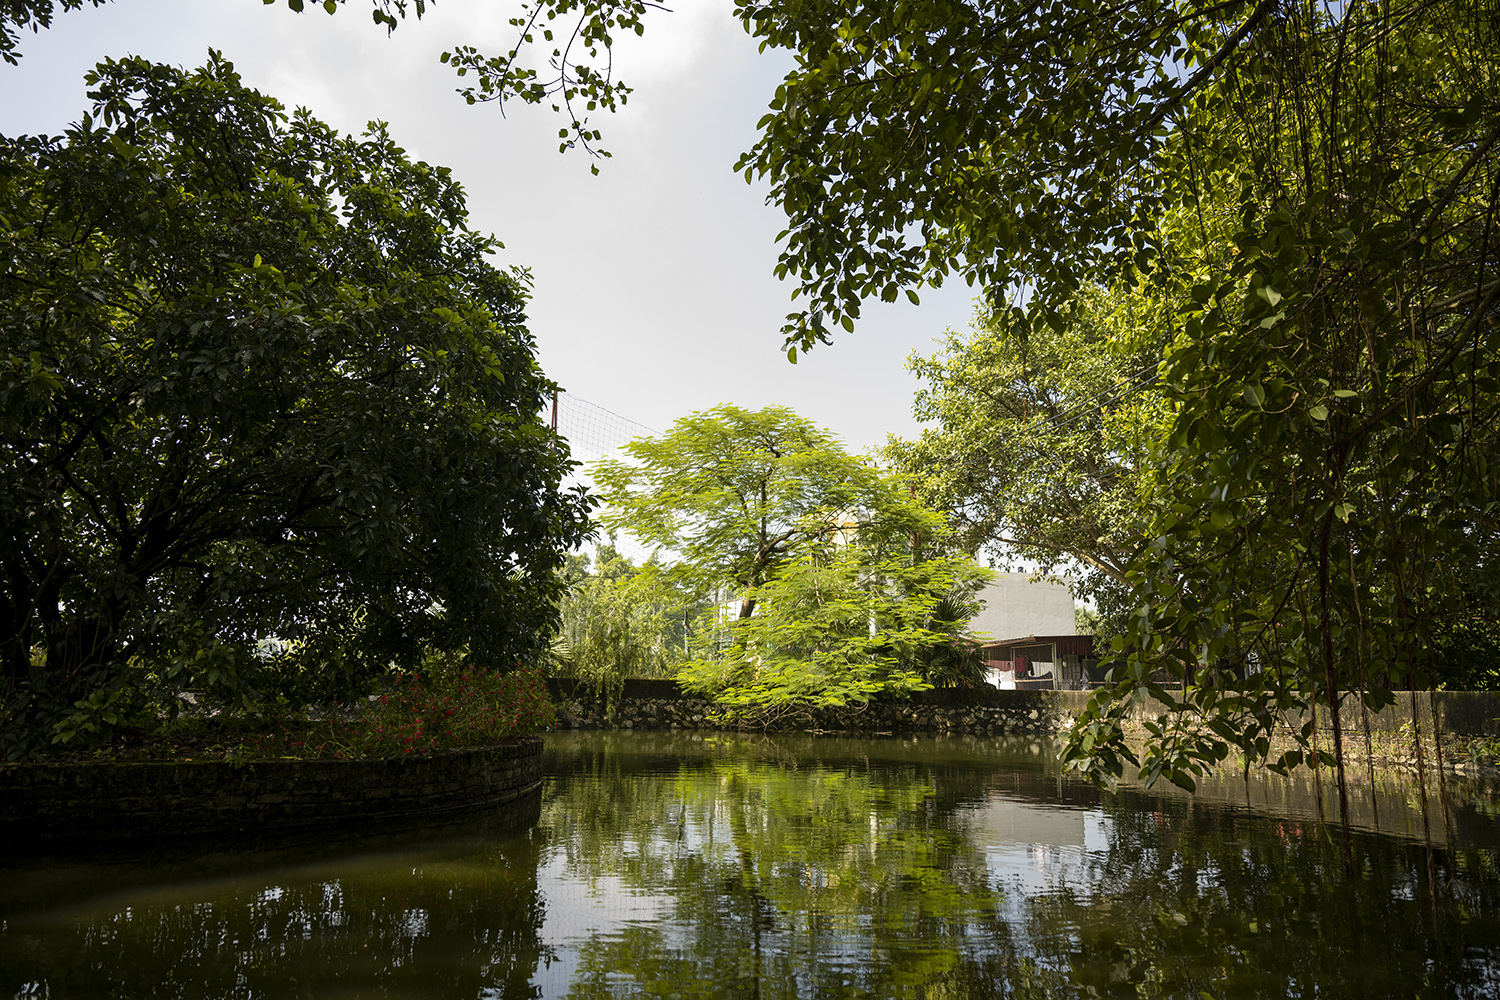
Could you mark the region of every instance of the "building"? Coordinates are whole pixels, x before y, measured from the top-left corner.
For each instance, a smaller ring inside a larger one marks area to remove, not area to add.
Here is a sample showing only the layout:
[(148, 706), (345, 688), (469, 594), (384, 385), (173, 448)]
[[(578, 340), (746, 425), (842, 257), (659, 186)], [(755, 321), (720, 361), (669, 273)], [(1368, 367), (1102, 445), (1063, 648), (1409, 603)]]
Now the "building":
[(983, 608), (970, 624), (970, 632), (986, 643), (1017, 636), (1040, 635), (1076, 635), (1076, 625), (1073, 594), (1066, 585), (1049, 581), (1033, 581), (1024, 573), (999, 574), (975, 596)]
[(970, 630), (980, 641), (987, 663), (990, 683), (998, 687), (1081, 689), (1087, 686), (1087, 668), (1095, 662), (1092, 636), (1077, 636), (1074, 600), (1070, 588), (1062, 583), (1030, 579), (1026, 573), (1000, 574), (976, 596), (983, 608), (970, 624)]
[(1060, 634), (1056, 635), (1032, 635), (985, 643), (981, 646), (990, 683), (1002, 688), (1033, 689), (1082, 690), (1089, 686), (1089, 673), (1099, 662), (1094, 649), (1094, 637), (1090, 635)]

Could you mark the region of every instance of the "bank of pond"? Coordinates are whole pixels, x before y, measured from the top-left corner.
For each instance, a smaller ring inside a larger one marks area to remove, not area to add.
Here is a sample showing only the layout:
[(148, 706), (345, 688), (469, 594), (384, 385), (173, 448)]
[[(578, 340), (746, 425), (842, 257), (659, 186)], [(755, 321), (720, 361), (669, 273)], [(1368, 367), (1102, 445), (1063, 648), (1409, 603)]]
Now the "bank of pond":
[[(699, 732), (578, 732), (547, 736), (540, 789), (503, 809), (272, 840), (200, 840), (185, 846), (15, 857), (0, 862), (0, 998), (524, 997), (1310, 997), (1496, 996), (1500, 991), (1500, 829), (1495, 798), (1456, 780), (1445, 803), (1398, 774), (1355, 788), (1354, 872), (1347, 872), (1340, 836), (1319, 821), (1318, 790), (1308, 777), (1227, 776), (1191, 797), (1172, 789), (1125, 786), (1106, 793), (1060, 772), (1049, 739), (954, 737), (856, 739)], [(1337, 816), (1324, 787), (1324, 816)]]

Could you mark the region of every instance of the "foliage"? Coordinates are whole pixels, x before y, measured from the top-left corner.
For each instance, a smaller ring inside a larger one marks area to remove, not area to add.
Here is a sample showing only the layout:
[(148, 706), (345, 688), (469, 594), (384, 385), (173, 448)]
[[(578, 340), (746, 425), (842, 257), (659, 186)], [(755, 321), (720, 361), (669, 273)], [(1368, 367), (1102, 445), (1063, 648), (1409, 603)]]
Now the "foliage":
[(1440, 621), (1433, 625), (1431, 658), (1434, 680), (1437, 685), (1450, 690), (1487, 691), (1500, 690), (1500, 619), (1462, 618), (1456, 620)]
[(1093, 600), (1103, 614), (1097, 625), (1106, 638), (1120, 631), (1127, 608), (1125, 573), (1141, 542), (1138, 530), (1141, 503), (1159, 435), (1169, 412), (1156, 386), (1156, 356), (1146, 343), (1125, 352), (1114, 341), (1134, 337), (1150, 305), (1134, 294), (1112, 295), (1103, 288), (1088, 287), (1065, 312), (1061, 330), (1043, 327), (1022, 342), (996, 316), (980, 313), (970, 335), (948, 334), (942, 350), (928, 359), (914, 353), (908, 365), (926, 384), (915, 397), (914, 416), (929, 424), (915, 442), (891, 439), (884, 451), (930, 505), (947, 513), (964, 545), (1002, 559), (1022, 557), (1046, 574), (1067, 566), (1077, 595)]
[(605, 504), (600, 521), (682, 554), (672, 573), (697, 594), (727, 588), (740, 605), (732, 624), (717, 607), (704, 616), (693, 660), (678, 673), (684, 684), (710, 694), (733, 715), (763, 723), (813, 707), (866, 700), (877, 692), (899, 693), (924, 687), (918, 651), (952, 641), (953, 623), (933, 623), (932, 610), (954, 588), (973, 588), (984, 573), (968, 559), (948, 554), (953, 542), (943, 520), (912, 499), (907, 485), (844, 451), (831, 435), (782, 406), (753, 411), (728, 404), (680, 419), (661, 439), (637, 439), (626, 446), (631, 460), (601, 462), (595, 473)]
[(420, 673), (398, 673), (391, 678), (389, 688), (349, 718), (334, 715), (295, 728), (284, 725), (268, 737), (251, 742), (244, 751), (249, 757), (347, 758), (416, 755), (487, 746), (551, 729), (556, 721), (552, 702), (539, 670), (517, 669), (507, 673), (476, 673), (458, 657), (446, 655)]
[[(1068, 311), (1089, 282), (1156, 302), (1147, 341), (1166, 342), (1157, 376), (1167, 411), (1138, 501), (1142, 524), (1126, 573), (1135, 614), (1121, 644), (1133, 660), (1080, 719), (1066, 755), (1072, 765), (1107, 778), (1135, 758), (1119, 726), (1133, 697), (1151, 692), (1171, 707), (1145, 752), (1143, 771), (1191, 785), (1193, 772), (1237, 749), (1259, 760), (1284, 714), (1318, 703), (1337, 720), (1341, 692), (1358, 689), (1373, 708), (1388, 702), (1390, 685), (1431, 681), (1428, 637), (1439, 620), (1495, 614), (1497, 328), (1495, 260), (1500, 29), (1487, 2), (1337, 6), (1258, 0), (1198, 7), (1162, 2), (1112, 8), (1022, 0), (982, 5), (954, 1), (923, 5), (799, 3), (740, 7), (756, 36), (799, 55), (741, 168), (772, 183), (772, 197), (789, 215), (778, 273), (795, 278), (806, 307), (788, 317), (786, 341), (796, 351), (851, 327), (865, 298), (888, 299), (956, 272), (985, 287), (998, 323), (1022, 343), (1068, 325)], [(1164, 669), (1185, 686), (1180, 696), (1152, 681)], [(1272, 764), (1305, 759), (1305, 746)]]
[(686, 621), (701, 611), (702, 601), (683, 589), (654, 563), (638, 568), (619, 555), (612, 543), (598, 546), (597, 571), (575, 582), (561, 601), (561, 624), (552, 648), (553, 671), (558, 675), (576, 677), (589, 682), (611, 704), (618, 696), (626, 678), (671, 676), (685, 655)]
[[(809, 542), (769, 580), (754, 589), (756, 613), (721, 625), (723, 639), (683, 666), (678, 676), (686, 687), (712, 695), (730, 718), (763, 726), (819, 708), (866, 702), (876, 696), (897, 696), (933, 686), (923, 675), (933, 671), (946, 681), (943, 667), (952, 665), (955, 622), (941, 619), (940, 605), (956, 591), (972, 592), (987, 574), (965, 557), (942, 554), (926, 558), (858, 538), (849, 543)], [(940, 537), (941, 519), (928, 513), (928, 535)]]
[(428, 754), (457, 749), (490, 746), (552, 728), (556, 720), (550, 696), (538, 670), (520, 669), (506, 673), (476, 672), (461, 654), (434, 654), (416, 671), (395, 673), (385, 680), (382, 693), (350, 703), (300, 711), (284, 704), (267, 706), (256, 717), (190, 712), (169, 720), (141, 715), (105, 733), (102, 744), (91, 745), (80, 739), (58, 748), (54, 756), (68, 760), (208, 760), (347, 759)]
[(558, 490), (571, 463), (538, 414), (551, 385), (537, 369), (523, 320), (524, 276), (499, 272), (486, 261), (497, 242), (467, 230), (462, 191), (445, 170), (409, 160), (378, 124), (358, 141), (242, 86), (231, 65), (214, 53), (205, 68), (189, 73), (135, 59), (104, 63), (89, 76), (95, 108), (63, 136), (0, 139), (0, 437), (0, 558), (6, 569), (0, 599), (7, 709), (6, 753), (35, 749), (81, 721), (99, 727), (191, 685), (235, 705), (281, 692), (298, 699), (347, 697), (393, 664), (415, 666), (426, 651), (466, 648), (479, 671), (536, 660), (554, 619), (561, 553), (585, 534), (587, 500)]
[(800, 546), (855, 530), (887, 536), (919, 530), (925, 525), (917, 508), (889, 489), (873, 466), (847, 453), (831, 434), (782, 406), (752, 411), (728, 404), (679, 419), (661, 438), (637, 438), (624, 447), (629, 460), (604, 460), (594, 471), (603, 505), (600, 522), (608, 528), (629, 531), (648, 545), (674, 550), (683, 557), (679, 569), (705, 589), (729, 583), (741, 592), (740, 617), (749, 617), (754, 612), (757, 589), (772, 578)]
[(987, 683), (985, 662), (980, 639), (969, 632), (968, 625), (982, 609), (970, 585), (961, 584), (953, 590), (939, 597), (930, 610), (924, 627), (932, 637), (916, 645), (910, 660), (924, 680), (935, 687), (961, 687), (972, 688)]
[(761, 138), (737, 165), (749, 178), (764, 177), (788, 221), (776, 274), (795, 281), (804, 306), (786, 318), (785, 339), (794, 352), (829, 340), (836, 329), (852, 330), (866, 299), (892, 300), (957, 273), (1001, 307), (1008, 293), (1028, 289), (1031, 309), (1012, 303), (1003, 318), (1025, 330), (1063, 324), (1062, 311), (1078, 288), (1149, 266), (1158, 248), (1160, 214), (1173, 196), (1155, 166), (1171, 121), (1221, 66), (1238, 66), (1237, 51), (1278, 6), (1273, 0), (1194, 6), (1161, 0), (1110, 7), (1068, 2), (940, 0), (915, 6), (878, 0), (768, 4), (740, 0), (737, 12), (763, 47), (785, 48), (797, 57), (760, 124)]
[[(1371, 709), (1391, 701), (1390, 687), (1435, 683), (1434, 643), (1445, 621), (1495, 616), (1496, 446), (1500, 341), (1492, 263), (1500, 164), (1496, 162), (1497, 24), (1460, 2), (1400, 13), (1360, 5), (1335, 22), (1312, 10), (1279, 7), (1231, 71), (1186, 105), (1161, 154), (1159, 175), (1199, 222), (1197, 239), (1175, 241), (1157, 282), (1181, 323), (1161, 362), (1162, 384), (1174, 410), (1146, 504), (1145, 547), (1128, 574), (1141, 609), (1124, 641), (1134, 652), (1129, 670), (1081, 716), (1066, 757), (1078, 767), (1116, 769), (1133, 755), (1119, 738), (1118, 723), (1135, 691), (1160, 691), (1170, 708), (1142, 761), (1147, 773), (1192, 785), (1192, 774), (1233, 749), (1260, 760), (1283, 713), (1315, 703), (1338, 724), (1341, 693), (1357, 690)], [(1179, 696), (1151, 684), (1148, 674), (1165, 666), (1187, 686)], [(1306, 744), (1271, 762), (1283, 767), (1309, 757)]]

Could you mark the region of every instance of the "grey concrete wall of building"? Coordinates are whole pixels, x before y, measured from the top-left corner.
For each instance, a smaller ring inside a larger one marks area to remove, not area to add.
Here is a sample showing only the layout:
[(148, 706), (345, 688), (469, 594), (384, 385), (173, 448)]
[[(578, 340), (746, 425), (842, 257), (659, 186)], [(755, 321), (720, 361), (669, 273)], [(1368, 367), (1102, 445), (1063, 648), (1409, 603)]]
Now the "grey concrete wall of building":
[(1047, 582), (1032, 582), (1026, 573), (1000, 574), (977, 595), (984, 607), (970, 624), (970, 631), (985, 640), (999, 640), (1038, 635), (1076, 635), (1076, 624), (1073, 595), (1066, 585)]

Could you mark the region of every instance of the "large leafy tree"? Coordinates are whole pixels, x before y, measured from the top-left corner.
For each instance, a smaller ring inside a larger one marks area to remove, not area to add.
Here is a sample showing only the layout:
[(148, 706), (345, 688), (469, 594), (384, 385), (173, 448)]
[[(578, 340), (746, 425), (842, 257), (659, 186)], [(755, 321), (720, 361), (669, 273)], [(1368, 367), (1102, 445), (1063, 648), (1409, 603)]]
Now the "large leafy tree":
[(834, 436), (784, 407), (771, 406), (754, 412), (728, 403), (681, 419), (660, 438), (637, 438), (624, 447), (629, 459), (602, 461), (594, 471), (604, 509), (599, 520), (609, 528), (631, 532), (648, 545), (673, 550), (682, 556), (681, 566), (707, 586), (729, 585), (742, 593), (740, 617), (748, 618), (754, 612), (757, 588), (771, 578), (802, 543), (854, 531), (908, 534), (922, 526), (914, 505), (885, 503), (890, 494), (880, 473), (866, 461), (848, 454)]
[[(756, 613), (708, 632), (699, 656), (682, 667), (679, 675), (687, 686), (710, 694), (737, 720), (764, 726), (807, 716), (811, 710), (901, 695), (932, 687), (934, 682), (974, 685), (979, 666), (954, 647), (964, 622), (944, 618), (982, 583), (987, 573), (964, 556), (930, 551), (924, 558), (907, 548), (813, 538), (799, 545), (795, 554), (773, 577), (755, 588)], [(941, 537), (942, 519), (929, 514), (928, 538)], [(976, 610), (970, 601), (958, 614)]]
[[(1494, 269), (1497, 160), (1496, 24), (1491, 7), (1444, 4), (1400, 13), (1358, 6), (1335, 22), (1312, 10), (1280, 8), (1238, 66), (1189, 103), (1159, 162), (1200, 236), (1164, 255), (1165, 284), (1179, 315), (1160, 371), (1175, 413), (1160, 453), (1142, 554), (1129, 574), (1141, 610), (1127, 639), (1138, 652), (1130, 674), (1084, 717), (1069, 758), (1084, 767), (1130, 755), (1118, 738), (1122, 699), (1147, 683), (1147, 671), (1167, 664), (1186, 686), (1147, 753), (1146, 770), (1192, 784), (1188, 773), (1234, 748), (1260, 758), (1284, 710), (1312, 705), (1336, 722), (1331, 758), (1342, 766), (1343, 692), (1361, 691), (1369, 708), (1389, 701), (1389, 688), (1432, 683), (1431, 640), (1456, 620), (1495, 616), (1496, 489), (1493, 474), (1500, 348)], [(1315, 750), (1310, 744), (1279, 760), (1292, 764)]]
[[(275, 682), (314, 693), (348, 692), (391, 661), (410, 663), (426, 648), (466, 648), (480, 666), (504, 669), (542, 654), (560, 581), (554, 570), (586, 531), (586, 500), (558, 489), (570, 465), (565, 448), (537, 416), (552, 386), (538, 370), (523, 319), (524, 281), (487, 263), (496, 241), (468, 230), (462, 191), (445, 170), (409, 160), (379, 126), (355, 140), (242, 86), (232, 67), (217, 55), (191, 73), (132, 59), (104, 63), (90, 77), (94, 109), (63, 136), (5, 138), (0, 153), (0, 438), (0, 625), (9, 725), (39, 733), (77, 703), (99, 714), (139, 696), (145, 680), (243, 693), (253, 671), (274, 667)], [(250, 655), (257, 643), (275, 637), (282, 656)]]
[(1496, 233), (1500, 26), (1489, 2), (1338, 6), (1269, 0), (1226, 4), (1152, 3), (1110, 8), (1022, 1), (993, 4), (799, 3), (741, 7), (757, 35), (800, 54), (742, 167), (767, 178), (789, 221), (780, 267), (807, 299), (785, 328), (790, 346), (802, 349), (853, 323), (861, 303), (957, 273), (981, 285), (1017, 337), (1066, 326), (1066, 312), (1084, 284), (1149, 281), (1164, 306), (1160, 384), (1171, 409), (1141, 507), (1144, 527), (1127, 575), (1139, 612), (1126, 643), (1137, 652), (1133, 670), (1081, 720), (1068, 756), (1077, 766), (1117, 770), (1129, 755), (1118, 728), (1126, 700), (1165, 665), (1185, 684), (1180, 696), (1156, 687), (1174, 709), (1147, 750), (1146, 771), (1190, 782), (1190, 770), (1235, 748), (1260, 758), (1285, 711), (1318, 704), (1338, 722), (1342, 692), (1356, 688), (1380, 705), (1391, 682), (1427, 676), (1426, 638), (1445, 617), (1493, 612), (1497, 343)]
[(957, 555), (945, 520), (914, 499), (907, 483), (846, 452), (830, 434), (782, 406), (753, 411), (726, 405), (681, 419), (661, 438), (635, 440), (625, 447), (630, 459), (602, 461), (595, 471), (604, 505), (600, 520), (681, 555), (676, 572), (705, 591), (727, 592), (739, 601), (734, 621), (718, 621), (716, 611), (698, 632), (695, 658), (680, 674), (689, 685), (712, 693), (726, 706), (760, 722), (821, 705), (842, 704), (926, 686), (923, 667), (927, 650), (950, 642), (956, 623), (939, 621), (939, 605), (946, 596), (971, 594), (985, 574), (965, 556)]
[(929, 358), (913, 354), (908, 366), (923, 380), (913, 411), (927, 425), (915, 441), (892, 439), (884, 450), (928, 504), (945, 513), (968, 549), (990, 551), (996, 558), (1023, 558), (1045, 572), (1065, 570), (1076, 577), (1074, 592), (1092, 599), (1101, 612), (1100, 625), (1113, 636), (1129, 604), (1126, 574), (1141, 543), (1138, 525), (1145, 488), (1155, 457), (1155, 439), (1170, 413), (1156, 386), (1159, 344), (1121, 350), (1115, 340), (1137, 328), (1149, 307), (1140, 295), (1090, 287), (1063, 313), (1067, 323), (1059, 332), (1045, 326), (1020, 341), (1008, 324), (983, 311), (968, 334), (949, 333), (940, 351)]

